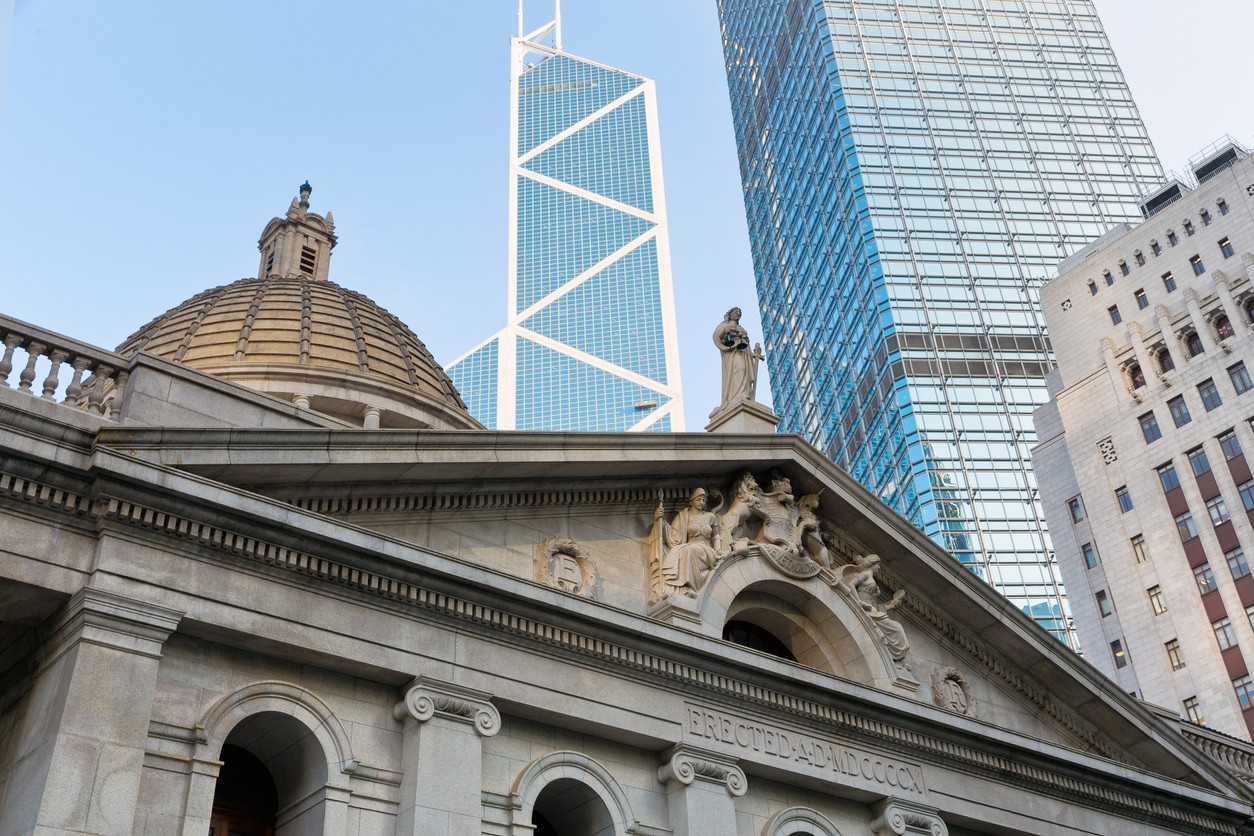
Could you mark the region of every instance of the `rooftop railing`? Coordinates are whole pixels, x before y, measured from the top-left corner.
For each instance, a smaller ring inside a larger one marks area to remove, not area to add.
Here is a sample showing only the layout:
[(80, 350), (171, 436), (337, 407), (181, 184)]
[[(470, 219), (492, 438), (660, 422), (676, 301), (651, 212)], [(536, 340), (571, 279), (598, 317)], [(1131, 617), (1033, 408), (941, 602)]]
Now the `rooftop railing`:
[[(41, 328), (26, 322), (0, 315), (0, 342), (4, 346), (0, 359), (0, 384), (40, 398), (99, 415), (108, 420), (116, 420), (116, 405), (120, 405), (129, 373), (127, 360), (121, 355)], [(68, 382), (63, 376), (67, 369), (71, 372)], [(16, 380), (11, 379), (16, 369)]]

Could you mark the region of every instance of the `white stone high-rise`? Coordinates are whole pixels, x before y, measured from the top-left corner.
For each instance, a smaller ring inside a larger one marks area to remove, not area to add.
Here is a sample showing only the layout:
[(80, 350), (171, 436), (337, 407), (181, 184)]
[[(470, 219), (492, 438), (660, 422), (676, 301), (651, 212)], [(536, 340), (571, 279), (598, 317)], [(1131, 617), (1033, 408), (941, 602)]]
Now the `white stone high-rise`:
[(560, 12), (555, 20), (528, 34), (512, 38), (511, 81), (508, 297), (507, 326), (450, 364), (448, 370), (476, 418), (492, 429), (682, 432), (684, 422), (654, 81), (568, 54), (562, 46)]
[(1228, 140), (1197, 157), (1189, 182), (1170, 181), (1144, 199), (1145, 220), (1137, 226), (1121, 225), (1064, 263), (1040, 296), (1058, 361), (1049, 378), (1052, 400), (1034, 414), (1039, 443), (1032, 455), (1045, 511), (1086, 657), (1127, 691), (1227, 733), (1249, 739), (1254, 726), (1254, 579), (1249, 570), (1254, 551), (1254, 480), (1248, 458), (1254, 444), (1254, 200), (1254, 157)]

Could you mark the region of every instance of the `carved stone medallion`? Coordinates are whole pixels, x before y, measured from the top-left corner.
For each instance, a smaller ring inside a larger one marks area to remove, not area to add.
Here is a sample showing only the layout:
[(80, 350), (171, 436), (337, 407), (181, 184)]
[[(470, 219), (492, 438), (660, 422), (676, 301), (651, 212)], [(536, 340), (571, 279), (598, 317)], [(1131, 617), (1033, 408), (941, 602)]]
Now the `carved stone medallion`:
[(970, 684), (964, 675), (954, 667), (945, 666), (934, 668), (931, 674), (931, 683), (934, 703), (938, 706), (962, 715), (974, 717), (976, 713), (975, 701), (971, 693)]
[(537, 546), (535, 557), (535, 575), (537, 580), (562, 591), (594, 599), (597, 577), (596, 570), (586, 551), (568, 536), (548, 538)]

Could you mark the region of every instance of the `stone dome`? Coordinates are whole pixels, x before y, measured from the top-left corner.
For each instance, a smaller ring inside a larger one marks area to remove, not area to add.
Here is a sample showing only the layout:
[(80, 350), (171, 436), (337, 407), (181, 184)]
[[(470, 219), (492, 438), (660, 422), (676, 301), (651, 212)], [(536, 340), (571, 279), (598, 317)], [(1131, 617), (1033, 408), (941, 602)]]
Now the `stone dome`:
[(307, 212), (308, 187), (302, 187), (302, 203), (293, 202), (287, 217), (270, 221), (260, 243), (264, 278), (248, 278), (202, 292), (142, 327), (116, 350), (125, 356), (143, 351), (356, 424), (371, 427), (480, 429), (451, 381), (420, 340), (402, 321), (367, 297), (325, 279), (330, 252), (335, 242), (333, 220)]

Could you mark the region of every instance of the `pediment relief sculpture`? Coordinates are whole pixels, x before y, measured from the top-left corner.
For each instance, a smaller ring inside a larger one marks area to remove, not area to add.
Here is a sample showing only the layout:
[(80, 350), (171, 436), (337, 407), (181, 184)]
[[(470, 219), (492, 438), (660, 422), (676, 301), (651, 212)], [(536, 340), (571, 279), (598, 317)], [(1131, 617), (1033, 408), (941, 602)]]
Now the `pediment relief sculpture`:
[(596, 599), (597, 571), (585, 549), (568, 536), (548, 538), (536, 547), (534, 566), (537, 580), (559, 590), (589, 598)]
[(933, 701), (937, 706), (970, 717), (976, 716), (976, 708), (969, 681), (960, 671), (952, 666), (935, 667), (931, 674), (931, 681)]
[(664, 507), (660, 498), (654, 514), (650, 545), (651, 601), (661, 600), (673, 595), (695, 598), (709, 574), (724, 556), (719, 517), (708, 509), (709, 494), (704, 488), (697, 488), (691, 495), (689, 506), (677, 512), (670, 523), (666, 523)]
[(876, 574), (881, 561), (877, 554), (862, 555), (852, 564), (841, 567), (835, 585), (838, 590), (853, 600), (872, 621), (883, 643), (899, 668), (911, 670), (906, 660), (910, 645), (902, 624), (889, 616), (889, 612), (901, 602), (905, 594), (905, 590), (899, 589), (887, 600), (883, 600)]
[[(818, 574), (830, 560), (818, 534), (819, 528), (818, 518), (814, 512), (818, 505), (818, 494), (803, 496), (800, 502), (795, 498), (790, 480), (781, 474), (772, 473), (768, 490), (762, 490), (750, 473), (745, 473), (737, 483), (736, 500), (720, 520), (721, 528), (730, 539), (729, 556), (762, 556), (785, 574), (797, 578), (808, 578)], [(752, 538), (747, 537), (747, 524), (754, 518), (761, 524)]]

